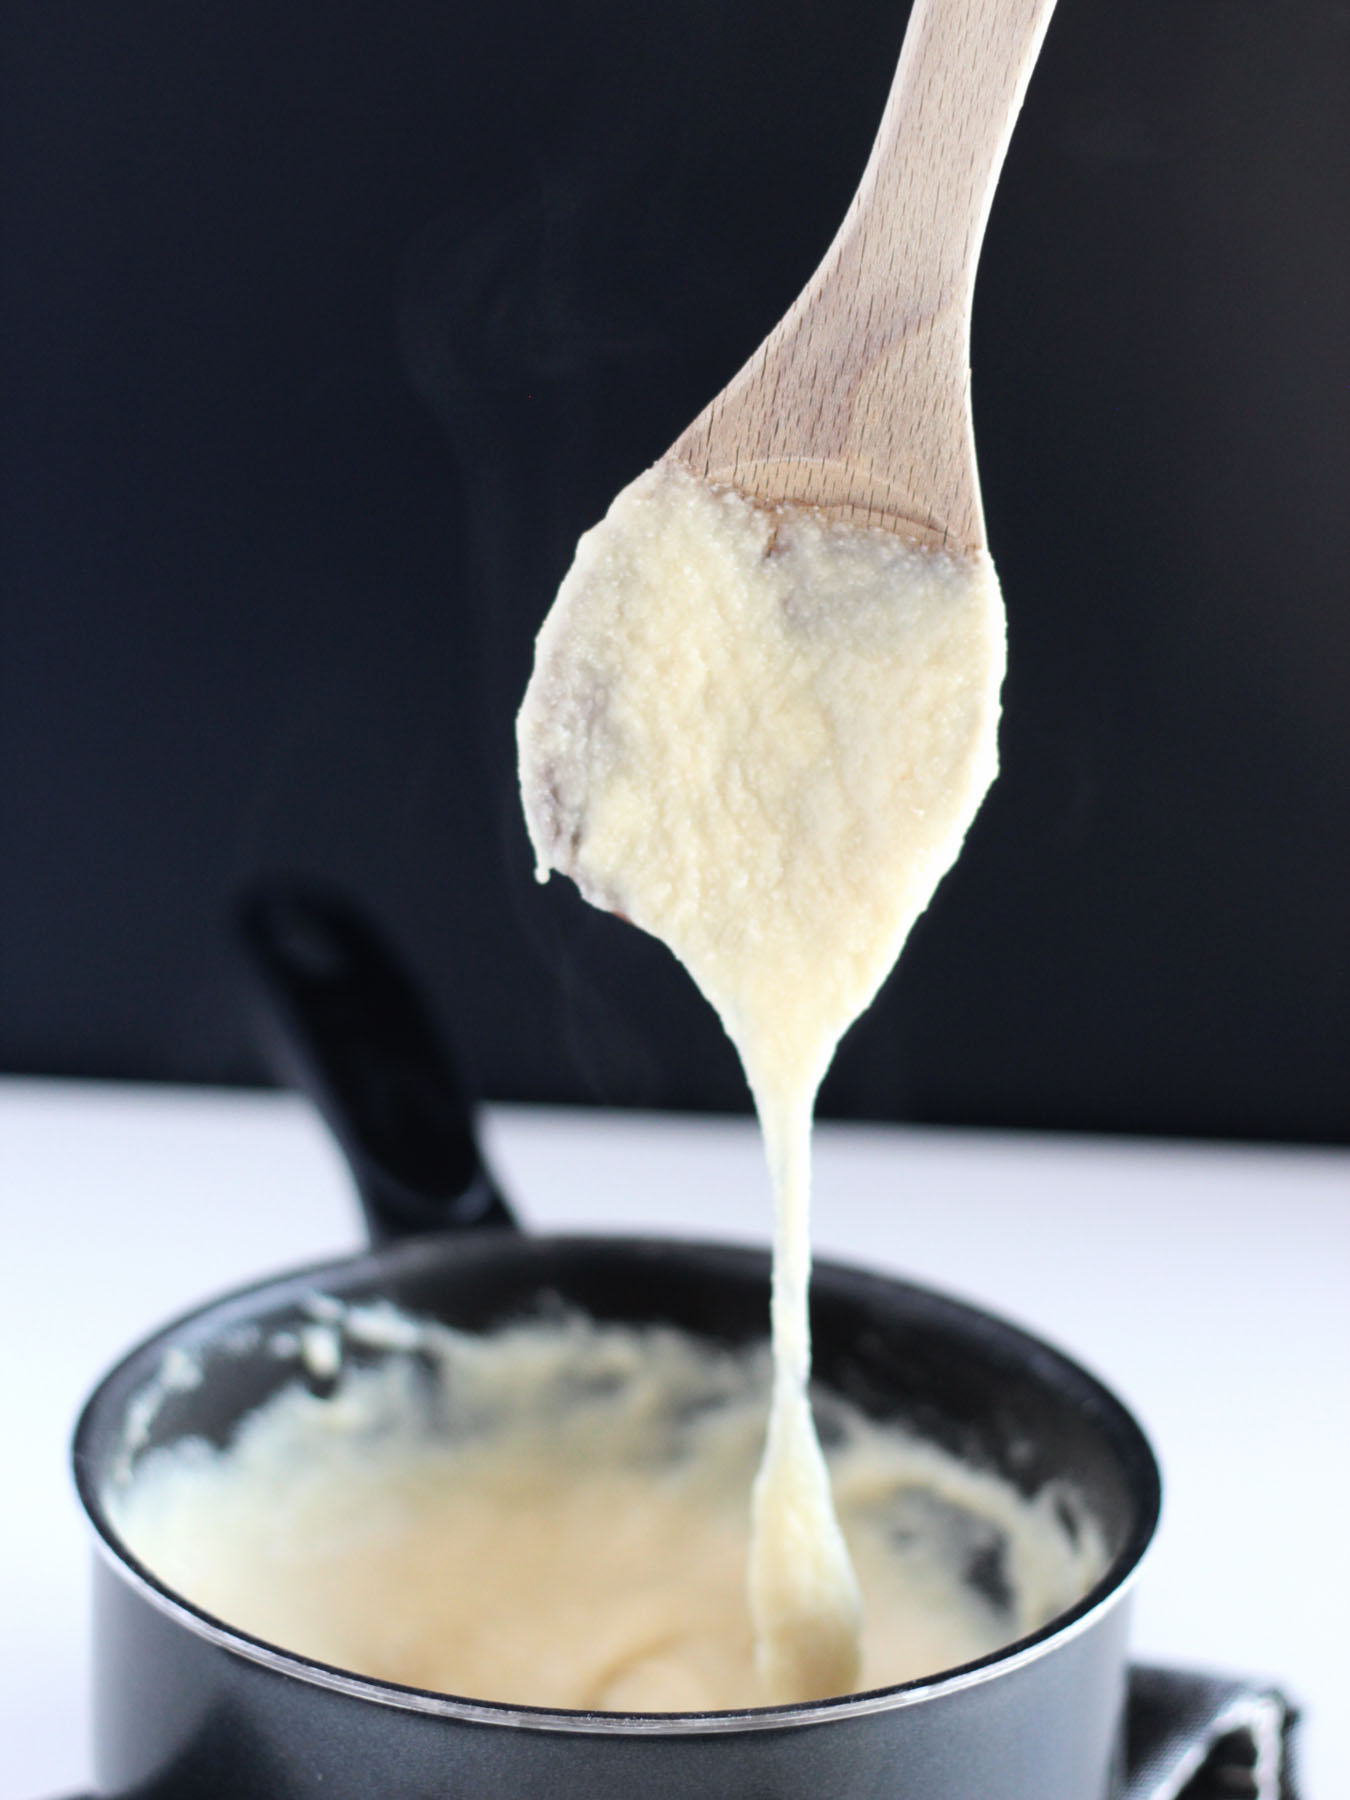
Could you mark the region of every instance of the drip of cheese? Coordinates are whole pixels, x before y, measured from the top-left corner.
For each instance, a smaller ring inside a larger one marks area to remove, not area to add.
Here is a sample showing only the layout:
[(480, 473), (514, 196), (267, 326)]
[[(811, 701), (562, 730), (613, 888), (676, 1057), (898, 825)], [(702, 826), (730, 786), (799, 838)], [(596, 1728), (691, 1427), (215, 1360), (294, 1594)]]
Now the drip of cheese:
[(712, 487), (678, 464), (661, 463), (621, 493), (600, 525), (584, 536), (542, 631), (518, 726), (522, 801), (542, 880), (552, 868), (570, 876), (590, 901), (627, 917), (673, 949), (719, 1014), (742, 1059), (761, 1121), (775, 1196), (772, 1332), (775, 1365), (767, 1445), (754, 1490), (748, 1590), (764, 1696), (794, 1702), (855, 1689), (860, 1678), (861, 1600), (807, 1405), (810, 1125), (816, 1091), (844, 1031), (870, 1002), (959, 847), (997, 767), (996, 730), (1005, 648), (998, 583), (990, 559), (913, 547), (886, 531), (831, 522), (805, 509), (761, 507), (732, 489)]

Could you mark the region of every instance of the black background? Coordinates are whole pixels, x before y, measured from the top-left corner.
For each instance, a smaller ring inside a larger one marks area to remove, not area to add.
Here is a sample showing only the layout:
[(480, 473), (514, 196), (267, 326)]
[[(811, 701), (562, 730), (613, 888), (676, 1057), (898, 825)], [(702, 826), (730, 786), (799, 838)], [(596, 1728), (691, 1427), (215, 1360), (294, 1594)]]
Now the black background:
[[(719, 1108), (745, 1104), (735, 1057), (688, 981), (659, 946), (532, 877), (514, 789), (512, 725), (536, 629), (578, 534), (674, 437), (791, 301), (841, 217), (880, 113), (905, 22), (896, 0), (531, 0), (9, 1), (0, 13), (0, 1065), (15, 1070), (238, 1082), (260, 1077), (224, 924), (231, 893), (262, 869), (325, 874), (371, 905), (425, 973), (477, 1087), (491, 1096)], [(1350, 541), (1350, 254), (1350, 8), (1340, 0), (1061, 0), (995, 204), (978, 287), (972, 363), (986, 510), (1011, 619), (1001, 780), (881, 1001), (845, 1042), (823, 1099), (837, 1115), (1350, 1141)]]

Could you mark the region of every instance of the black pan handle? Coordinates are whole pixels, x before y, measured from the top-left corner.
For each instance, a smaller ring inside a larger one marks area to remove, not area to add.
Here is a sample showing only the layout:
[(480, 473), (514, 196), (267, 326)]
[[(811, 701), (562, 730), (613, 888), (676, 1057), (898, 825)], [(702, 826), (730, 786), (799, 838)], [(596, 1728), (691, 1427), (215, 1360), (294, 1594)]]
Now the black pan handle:
[(253, 886), (238, 901), (234, 916), (252, 967), (260, 978), (262, 1039), (275, 1075), (311, 1098), (340, 1145), (352, 1172), (373, 1244), (424, 1233), (481, 1226), (512, 1227), (516, 1222), (479, 1154), (469, 1105), (455, 1065), (416, 984), (373, 925), (347, 900), (327, 886), (296, 878), (273, 878)]

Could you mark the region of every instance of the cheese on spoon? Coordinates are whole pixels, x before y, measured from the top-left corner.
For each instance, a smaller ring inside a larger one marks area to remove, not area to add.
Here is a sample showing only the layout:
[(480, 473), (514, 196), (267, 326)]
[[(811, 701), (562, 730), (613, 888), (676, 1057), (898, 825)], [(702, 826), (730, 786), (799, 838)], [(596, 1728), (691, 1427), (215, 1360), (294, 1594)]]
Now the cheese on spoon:
[(622, 492), (601, 524), (584, 536), (541, 633), (518, 727), (522, 800), (541, 879), (561, 871), (595, 904), (625, 916), (669, 945), (717, 1011), (744, 1065), (762, 1127), (775, 1198), (772, 1330), (774, 1373), (767, 1445), (753, 1491), (749, 1589), (757, 1662), (766, 1699), (791, 1703), (855, 1689), (859, 1677), (860, 1599), (809, 1409), (810, 1125), (816, 1092), (843, 1033), (872, 1000), (961, 843), (997, 767), (996, 730), (1006, 642), (997, 579), (989, 557), (914, 547), (888, 531), (834, 522), (806, 508), (767, 508), (663, 461)]

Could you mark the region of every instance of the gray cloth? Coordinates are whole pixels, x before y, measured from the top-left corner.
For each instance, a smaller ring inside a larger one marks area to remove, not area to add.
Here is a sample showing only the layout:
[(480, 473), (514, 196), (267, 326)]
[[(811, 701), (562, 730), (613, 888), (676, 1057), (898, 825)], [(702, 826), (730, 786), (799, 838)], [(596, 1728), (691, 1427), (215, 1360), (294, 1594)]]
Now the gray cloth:
[(1274, 1685), (1191, 1671), (1135, 1666), (1130, 1679), (1125, 1800), (1305, 1800), (1296, 1782), (1292, 1753), (1297, 1711)]

